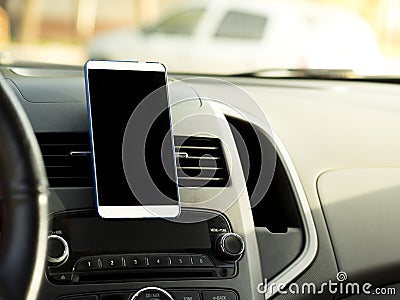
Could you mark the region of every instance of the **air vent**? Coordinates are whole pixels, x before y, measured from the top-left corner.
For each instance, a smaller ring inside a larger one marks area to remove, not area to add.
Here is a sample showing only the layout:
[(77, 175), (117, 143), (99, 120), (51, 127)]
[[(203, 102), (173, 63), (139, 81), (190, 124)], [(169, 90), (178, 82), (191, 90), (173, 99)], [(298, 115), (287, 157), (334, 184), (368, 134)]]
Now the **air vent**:
[(187, 187), (226, 187), (229, 183), (229, 175), (220, 139), (215, 138), (197, 137), (189, 137), (175, 136), (175, 149), (177, 160), (178, 181), (180, 186)]
[(84, 132), (85, 133), (38, 133), (37, 137), (42, 153), (46, 169), (50, 187), (92, 187), (93, 183), (91, 165), (90, 147), (89, 140), (89, 134)]
[[(93, 187), (93, 182), (90, 151), (89, 134), (85, 132), (81, 133), (38, 133), (37, 137), (42, 153), (46, 169), (50, 187), (54, 188), (67, 187)], [(229, 175), (220, 139), (215, 138), (175, 136), (175, 149), (177, 157), (177, 167), (179, 185), (186, 187), (223, 187), (229, 185)]]

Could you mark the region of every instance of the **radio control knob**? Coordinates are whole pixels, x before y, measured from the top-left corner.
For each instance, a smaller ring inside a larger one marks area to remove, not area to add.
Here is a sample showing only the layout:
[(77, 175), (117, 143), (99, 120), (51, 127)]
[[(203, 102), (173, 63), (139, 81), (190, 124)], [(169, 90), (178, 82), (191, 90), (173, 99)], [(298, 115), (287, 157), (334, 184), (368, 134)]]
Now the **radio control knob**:
[(54, 265), (60, 265), (62, 264), (68, 259), (69, 255), (69, 248), (68, 244), (65, 240), (65, 239), (60, 236), (56, 235), (50, 235), (49, 237), (48, 235), (48, 240), (47, 261), (50, 263)]
[(243, 240), (239, 234), (233, 233), (227, 233), (219, 237), (217, 241), (217, 252), (221, 259), (229, 262), (233, 262), (239, 260), (244, 253), (245, 245)]
[(131, 300), (174, 300), (174, 298), (166, 291), (160, 288), (156, 287), (147, 287), (140, 290), (133, 295), (130, 299)]

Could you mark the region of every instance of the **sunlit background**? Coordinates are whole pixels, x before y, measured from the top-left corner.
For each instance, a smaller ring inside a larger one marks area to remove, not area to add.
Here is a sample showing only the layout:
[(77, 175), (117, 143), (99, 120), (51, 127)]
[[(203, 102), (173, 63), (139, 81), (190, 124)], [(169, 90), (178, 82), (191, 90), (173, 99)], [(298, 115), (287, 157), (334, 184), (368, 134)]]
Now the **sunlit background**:
[(88, 58), (109, 59), (138, 59), (164, 62), (170, 71), (225, 74), (256, 71), (266, 69), (307, 68), (330, 69), (351, 69), (360, 74), (400, 75), (400, 0), (220, 0), (210, 1), (146, 0), (2, 0), (0, 4), (0, 32), (1, 62), (26, 61), (46, 62), (61, 64), (82, 65)]

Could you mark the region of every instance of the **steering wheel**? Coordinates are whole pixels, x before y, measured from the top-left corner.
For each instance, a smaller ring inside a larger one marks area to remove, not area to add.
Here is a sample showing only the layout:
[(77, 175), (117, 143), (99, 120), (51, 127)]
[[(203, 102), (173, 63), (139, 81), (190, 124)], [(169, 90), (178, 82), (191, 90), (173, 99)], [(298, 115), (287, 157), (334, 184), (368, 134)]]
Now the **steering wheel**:
[(0, 222), (0, 300), (9, 300), (36, 299), (43, 275), (47, 244), (48, 218), (47, 204), (48, 190), (47, 179), (41, 154), (34, 132), (22, 106), (4, 78), (0, 74)]

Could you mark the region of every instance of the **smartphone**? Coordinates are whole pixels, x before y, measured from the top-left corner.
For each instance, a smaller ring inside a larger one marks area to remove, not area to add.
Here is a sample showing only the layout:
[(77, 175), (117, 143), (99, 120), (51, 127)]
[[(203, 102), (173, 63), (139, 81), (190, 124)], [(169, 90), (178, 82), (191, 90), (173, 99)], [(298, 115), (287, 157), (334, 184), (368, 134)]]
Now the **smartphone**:
[(90, 60), (85, 65), (85, 81), (88, 109), (96, 203), (99, 215), (104, 218), (135, 218), (158, 217), (172, 218), (178, 216), (180, 212), (179, 197), (175, 156), (166, 70), (165, 65), (158, 63), (144, 63), (129, 61), (102, 61)]

